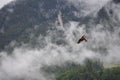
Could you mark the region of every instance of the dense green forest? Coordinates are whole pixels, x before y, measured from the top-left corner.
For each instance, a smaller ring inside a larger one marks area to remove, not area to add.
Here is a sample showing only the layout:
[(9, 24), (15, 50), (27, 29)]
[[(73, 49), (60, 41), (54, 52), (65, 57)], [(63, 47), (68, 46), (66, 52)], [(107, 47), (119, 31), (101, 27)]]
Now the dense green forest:
[(80, 65), (81, 64), (67, 63), (66, 65), (62, 65), (62, 67), (55, 66), (45, 68), (43, 69), (50, 73), (54, 73), (56, 77), (56, 80), (120, 80), (120, 67), (104, 68), (103, 64), (99, 61), (96, 61), (86, 60), (84, 64)]

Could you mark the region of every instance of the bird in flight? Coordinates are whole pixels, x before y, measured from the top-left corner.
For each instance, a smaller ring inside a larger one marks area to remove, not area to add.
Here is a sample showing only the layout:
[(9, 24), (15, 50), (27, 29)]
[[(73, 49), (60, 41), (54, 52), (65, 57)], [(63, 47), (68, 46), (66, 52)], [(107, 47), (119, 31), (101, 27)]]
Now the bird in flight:
[(86, 36), (84, 34), (78, 41), (77, 43), (79, 44), (80, 43), (83, 41), (87, 42)]

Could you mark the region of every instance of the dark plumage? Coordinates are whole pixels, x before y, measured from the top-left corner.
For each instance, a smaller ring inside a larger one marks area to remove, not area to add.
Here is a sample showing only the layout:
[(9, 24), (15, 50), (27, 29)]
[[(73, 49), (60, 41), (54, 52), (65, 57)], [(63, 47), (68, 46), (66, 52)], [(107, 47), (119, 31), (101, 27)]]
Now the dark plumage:
[(83, 41), (87, 42), (87, 40), (84, 34), (78, 41), (77, 43), (79, 44), (79, 43)]

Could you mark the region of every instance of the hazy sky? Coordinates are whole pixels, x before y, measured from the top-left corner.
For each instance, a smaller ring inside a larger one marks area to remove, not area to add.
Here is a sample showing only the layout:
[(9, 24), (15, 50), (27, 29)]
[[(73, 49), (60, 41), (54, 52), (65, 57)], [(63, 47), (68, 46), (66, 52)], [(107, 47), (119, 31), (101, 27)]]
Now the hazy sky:
[(0, 9), (5, 5), (14, 0), (0, 0)]

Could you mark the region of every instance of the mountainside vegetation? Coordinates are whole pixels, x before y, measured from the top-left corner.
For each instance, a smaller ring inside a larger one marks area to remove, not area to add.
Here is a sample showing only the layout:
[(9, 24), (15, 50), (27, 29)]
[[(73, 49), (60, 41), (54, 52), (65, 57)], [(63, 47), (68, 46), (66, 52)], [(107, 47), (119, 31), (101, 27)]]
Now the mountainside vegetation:
[(104, 68), (103, 64), (99, 61), (88, 60), (87, 59), (83, 65), (71, 63), (67, 63), (67, 64), (63, 66), (62, 64), (62, 67), (57, 67), (59, 66), (53, 67), (54, 66), (50, 67), (44, 68), (45, 71), (50, 73), (54, 73), (56, 77), (56, 80), (120, 80), (120, 67)]

